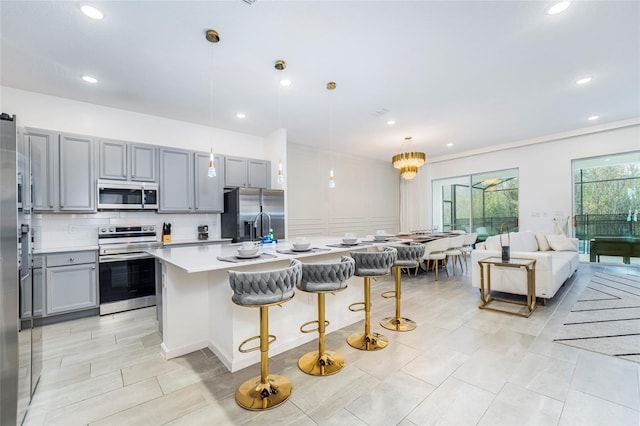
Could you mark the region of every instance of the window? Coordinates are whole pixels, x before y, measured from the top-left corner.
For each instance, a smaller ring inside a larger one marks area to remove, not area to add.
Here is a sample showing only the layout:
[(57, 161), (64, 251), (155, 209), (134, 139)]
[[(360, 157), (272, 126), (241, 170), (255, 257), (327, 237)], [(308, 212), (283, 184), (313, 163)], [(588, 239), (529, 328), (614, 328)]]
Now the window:
[(595, 237), (640, 237), (640, 227), (638, 223), (638, 212), (640, 208), (640, 150), (635, 152), (576, 160), (573, 161), (575, 230), (576, 236), (580, 241), (580, 248), (582, 252), (589, 252), (589, 240)]
[(518, 169), (509, 169), (466, 176), (434, 180), (432, 184), (433, 202), (433, 225), (440, 230), (445, 231), (460, 229), (470, 232), (478, 232), (478, 241), (483, 241), (488, 236), (498, 234), (502, 223), (506, 223), (511, 231), (517, 230), (518, 222), (518, 195)]

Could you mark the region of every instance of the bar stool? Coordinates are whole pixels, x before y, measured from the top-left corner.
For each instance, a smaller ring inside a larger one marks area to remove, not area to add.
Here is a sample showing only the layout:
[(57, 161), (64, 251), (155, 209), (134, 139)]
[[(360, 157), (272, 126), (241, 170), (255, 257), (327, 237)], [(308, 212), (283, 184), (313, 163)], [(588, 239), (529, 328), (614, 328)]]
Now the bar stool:
[[(276, 336), (268, 334), (268, 306), (279, 305), (290, 300), (294, 295), (294, 289), (300, 281), (302, 274), (302, 266), (300, 261), (293, 259), (288, 268), (277, 270), (261, 272), (245, 272), (229, 271), (229, 282), (233, 292), (232, 301), (240, 306), (260, 308), (260, 335), (247, 339), (240, 344), (238, 350), (243, 353), (261, 350), (261, 374), (246, 381), (237, 389), (235, 396), (237, 404), (248, 410), (261, 410), (276, 407), (288, 399), (292, 390), (292, 383), (286, 377), (278, 375), (269, 375), (269, 363), (268, 352), (269, 344), (276, 340)], [(259, 346), (245, 349), (246, 344), (258, 338), (260, 342)]]
[[(381, 334), (370, 331), (370, 310), (371, 306), (370, 295), (370, 283), (371, 277), (380, 276), (389, 274), (391, 266), (394, 264), (397, 256), (397, 250), (392, 247), (384, 247), (383, 251), (373, 252), (352, 252), (351, 255), (355, 261), (355, 276), (364, 277), (364, 302), (359, 302), (351, 304), (349, 308), (352, 312), (365, 311), (365, 329), (364, 334), (353, 334), (346, 339), (349, 345), (357, 349), (371, 351), (382, 349), (388, 345), (388, 339)], [(358, 305), (362, 305), (362, 308), (354, 308)]]
[[(310, 375), (323, 376), (336, 373), (342, 369), (345, 363), (344, 357), (337, 352), (325, 350), (325, 330), (329, 323), (325, 318), (325, 293), (334, 293), (346, 289), (348, 280), (354, 274), (355, 262), (352, 258), (343, 256), (340, 263), (320, 264), (302, 264), (302, 279), (297, 288), (303, 291), (317, 294), (317, 303), (318, 319), (304, 324), (299, 328), (302, 333), (318, 332), (318, 350), (307, 353), (298, 360), (299, 369)], [(316, 329), (304, 329), (309, 325), (318, 323)]]
[(397, 258), (392, 268), (394, 274), (395, 284), (395, 290), (387, 291), (381, 294), (383, 298), (396, 298), (395, 309), (395, 317), (387, 317), (380, 321), (380, 325), (387, 329), (397, 331), (410, 331), (416, 329), (416, 323), (412, 320), (401, 317), (400, 309), (401, 299), (401, 274), (403, 268), (418, 268), (420, 262), (425, 251), (425, 245), (418, 243), (411, 243), (408, 245), (399, 245), (394, 247), (397, 251)]

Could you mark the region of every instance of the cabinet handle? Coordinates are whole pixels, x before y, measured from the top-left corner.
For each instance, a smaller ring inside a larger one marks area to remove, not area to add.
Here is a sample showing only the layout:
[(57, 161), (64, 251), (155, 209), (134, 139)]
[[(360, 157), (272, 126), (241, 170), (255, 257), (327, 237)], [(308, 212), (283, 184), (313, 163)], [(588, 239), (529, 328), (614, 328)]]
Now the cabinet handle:
[(49, 206), (51, 208), (53, 208), (53, 203), (50, 203)]
[(70, 263), (74, 262), (74, 258), (72, 257), (70, 257), (69, 260)]

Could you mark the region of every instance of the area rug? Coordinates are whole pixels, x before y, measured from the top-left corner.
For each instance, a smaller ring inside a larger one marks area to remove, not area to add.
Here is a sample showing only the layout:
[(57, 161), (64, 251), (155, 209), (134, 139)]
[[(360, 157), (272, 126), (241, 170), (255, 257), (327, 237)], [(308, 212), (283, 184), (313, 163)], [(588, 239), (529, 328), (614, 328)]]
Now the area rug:
[(640, 363), (640, 276), (635, 275), (612, 274), (599, 272), (594, 275), (567, 317), (555, 341), (559, 343), (634, 361)]

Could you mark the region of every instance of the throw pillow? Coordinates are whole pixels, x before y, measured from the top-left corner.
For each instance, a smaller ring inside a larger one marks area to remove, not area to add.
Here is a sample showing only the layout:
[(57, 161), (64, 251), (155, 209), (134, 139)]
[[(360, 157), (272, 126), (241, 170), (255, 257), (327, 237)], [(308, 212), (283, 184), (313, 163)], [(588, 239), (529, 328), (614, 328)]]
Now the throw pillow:
[(544, 233), (540, 232), (535, 232), (535, 237), (537, 241), (539, 250), (542, 251), (547, 251), (551, 249), (548, 242), (547, 238)]
[(547, 234), (546, 237), (550, 247), (555, 251), (576, 251), (576, 247), (570, 239), (564, 235)]
[[(512, 252), (533, 252), (538, 251), (538, 245), (534, 233), (529, 231), (522, 231), (518, 232), (514, 232), (510, 233), (510, 244)], [(504, 243), (506, 244), (507, 239), (505, 235), (503, 238)]]
[(487, 238), (485, 242), (485, 246), (486, 250), (491, 250), (500, 251), (501, 249), (500, 240), (499, 242), (498, 236), (492, 236)]

